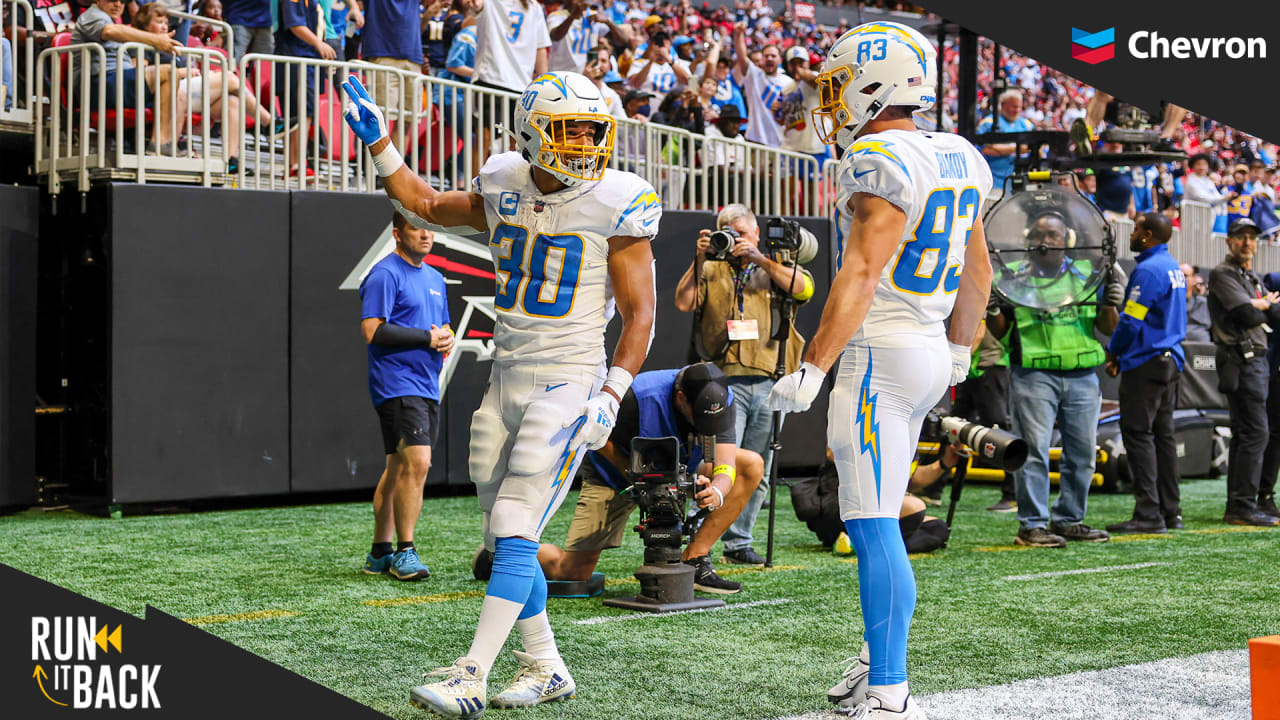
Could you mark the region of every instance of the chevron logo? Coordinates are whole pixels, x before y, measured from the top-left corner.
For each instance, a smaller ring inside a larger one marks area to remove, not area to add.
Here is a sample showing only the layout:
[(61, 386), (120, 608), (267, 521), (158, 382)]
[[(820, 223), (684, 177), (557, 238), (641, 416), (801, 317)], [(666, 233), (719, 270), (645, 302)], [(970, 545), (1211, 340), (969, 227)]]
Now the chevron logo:
[(1072, 58), (1090, 64), (1096, 64), (1115, 58), (1115, 28), (1111, 27), (1101, 31), (1090, 32), (1072, 26)]

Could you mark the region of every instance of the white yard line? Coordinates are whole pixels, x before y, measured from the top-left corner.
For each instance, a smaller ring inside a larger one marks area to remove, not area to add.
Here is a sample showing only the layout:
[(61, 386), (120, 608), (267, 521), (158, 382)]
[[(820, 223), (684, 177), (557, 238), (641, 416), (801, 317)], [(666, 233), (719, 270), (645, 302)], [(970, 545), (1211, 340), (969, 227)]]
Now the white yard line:
[(1006, 581), (1023, 581), (1054, 577), (1131, 570), (1170, 565), (1165, 562), (1147, 562), (1134, 564), (1098, 567), (1061, 571), (1055, 571), (1029, 574), (1005, 576), (1000, 579)]
[(575, 625), (593, 625), (616, 622), (689, 614), (734, 610), (763, 606), (778, 605), (792, 602), (788, 597), (732, 604), (725, 606), (710, 608), (702, 608), (664, 613), (656, 613), (640, 612), (628, 615), (597, 616), (574, 621)]
[[(952, 691), (917, 698), (930, 720), (1144, 720), (1247, 720), (1250, 716), (1249, 662), (1247, 650), (1229, 650), (1094, 671), (1026, 680), (1000, 686)], [(843, 716), (829, 709), (780, 719), (785, 720), (837, 720)], [(815, 705), (824, 702), (820, 694), (833, 677), (815, 678)]]

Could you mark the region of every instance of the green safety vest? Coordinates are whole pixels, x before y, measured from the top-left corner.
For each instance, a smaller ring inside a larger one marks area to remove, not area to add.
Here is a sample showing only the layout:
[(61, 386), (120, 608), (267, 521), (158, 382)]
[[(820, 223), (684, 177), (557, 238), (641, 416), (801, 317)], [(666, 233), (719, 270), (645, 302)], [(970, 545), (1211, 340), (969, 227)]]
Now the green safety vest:
[[(1105, 361), (1106, 355), (1104, 347), (1094, 336), (1093, 328), (1097, 312), (1097, 306), (1081, 304), (1054, 311), (1036, 311), (1019, 306), (1015, 308), (1016, 328), (1019, 336), (1021, 353), (1021, 368), (1068, 371), (1096, 367)], [(1090, 262), (1081, 260), (1067, 272), (1056, 278), (1038, 278), (1030, 274), (1024, 281), (1037, 288), (1043, 298), (1051, 302), (1058, 298), (1080, 295), (1092, 270)]]

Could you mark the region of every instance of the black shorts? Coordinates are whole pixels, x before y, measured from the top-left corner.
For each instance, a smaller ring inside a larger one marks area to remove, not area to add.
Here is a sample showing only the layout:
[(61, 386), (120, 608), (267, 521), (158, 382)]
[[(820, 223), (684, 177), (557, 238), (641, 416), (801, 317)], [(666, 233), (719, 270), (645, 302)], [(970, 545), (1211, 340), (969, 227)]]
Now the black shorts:
[(396, 453), (402, 440), (405, 446), (434, 446), (439, 427), (439, 403), (423, 397), (407, 396), (392, 398), (377, 406), (376, 410), (379, 417), (385, 454), (390, 455)]

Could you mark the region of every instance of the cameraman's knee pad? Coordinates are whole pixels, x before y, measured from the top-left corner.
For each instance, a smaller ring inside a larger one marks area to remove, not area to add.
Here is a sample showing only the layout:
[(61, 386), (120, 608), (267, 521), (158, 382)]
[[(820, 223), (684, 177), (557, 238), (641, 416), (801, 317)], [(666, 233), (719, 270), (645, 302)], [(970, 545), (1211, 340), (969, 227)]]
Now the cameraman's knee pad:
[(493, 560), (491, 577), (486, 594), (524, 605), (529, 597), (532, 582), (539, 573), (537, 562), (538, 543), (520, 537), (500, 537), (495, 540), (495, 550)]

